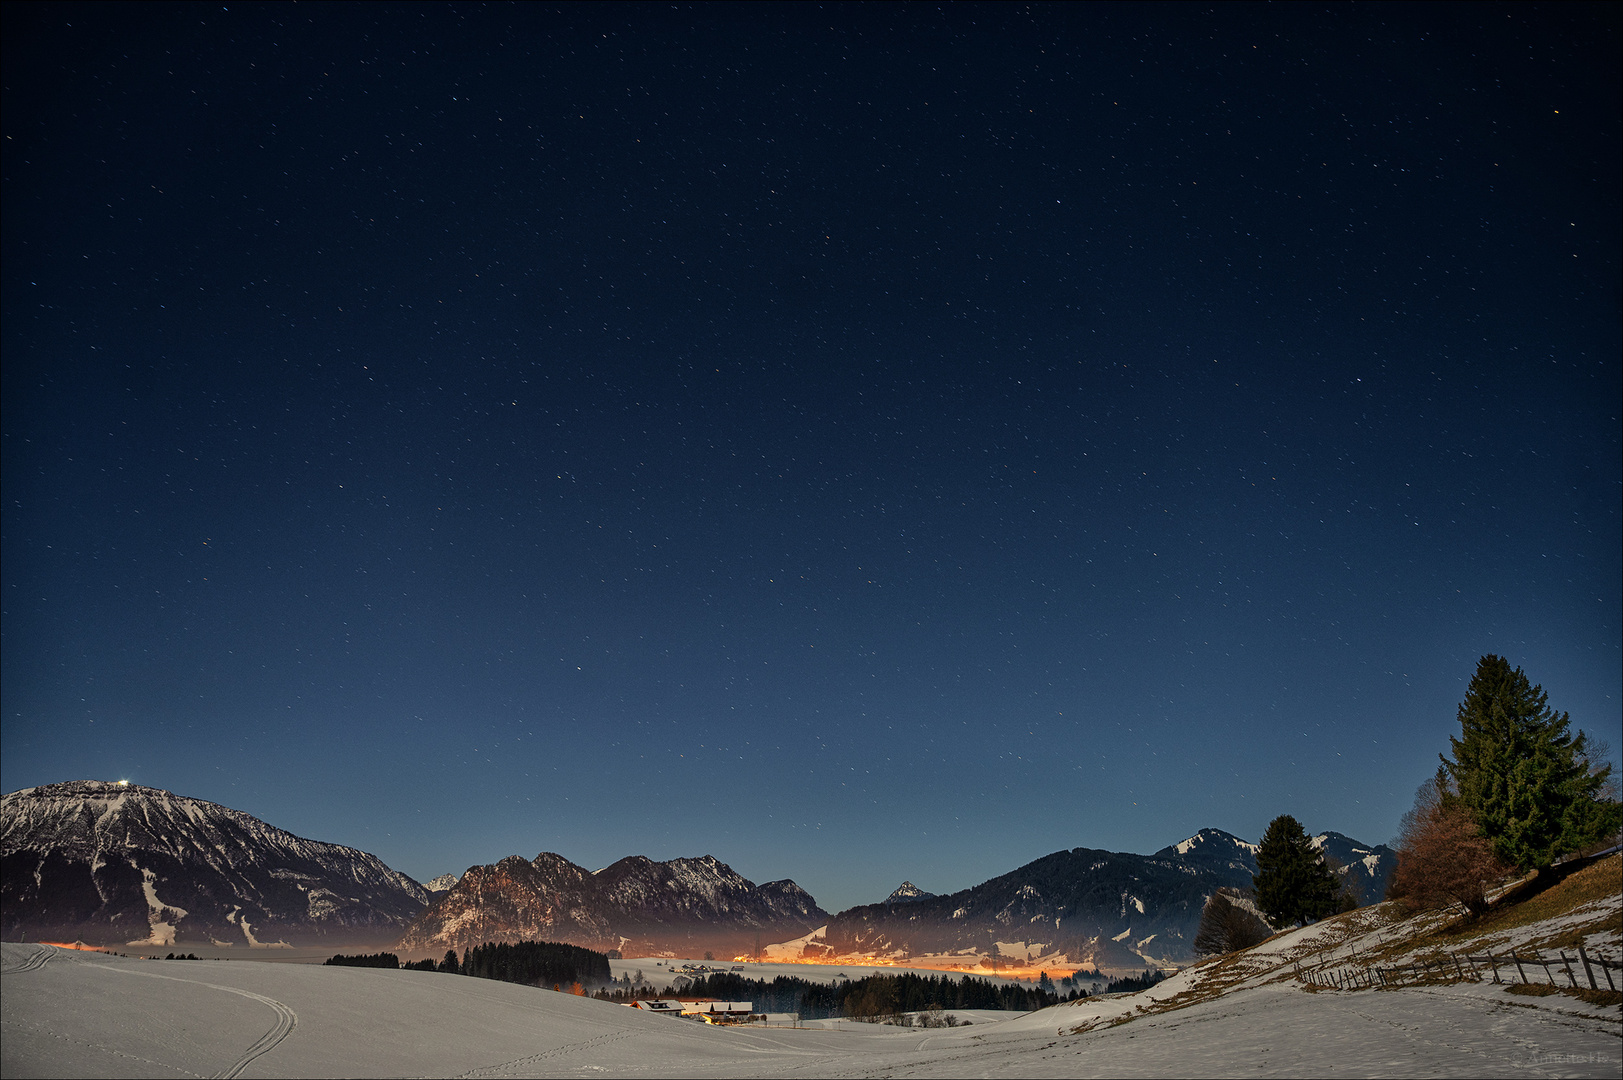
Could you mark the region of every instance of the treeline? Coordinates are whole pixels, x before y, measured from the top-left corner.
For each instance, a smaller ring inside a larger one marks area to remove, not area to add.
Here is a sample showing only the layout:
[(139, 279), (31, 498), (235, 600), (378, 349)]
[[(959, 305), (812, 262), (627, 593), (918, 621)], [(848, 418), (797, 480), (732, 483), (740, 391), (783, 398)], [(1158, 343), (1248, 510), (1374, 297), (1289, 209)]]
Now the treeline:
[(613, 981), (606, 954), (574, 945), (546, 942), (524, 941), (515, 943), (489, 943), (466, 950), (454, 970), (464, 975), (568, 991), (575, 983), (589, 986), (606, 984)]
[(720, 972), (699, 978), (683, 992), (683, 996), (710, 997), (726, 1000), (752, 1000), (756, 1012), (793, 1012), (809, 1019), (840, 1017), (865, 1018), (932, 1009), (1032, 1011), (1066, 999), (1055, 993), (1013, 984), (998, 985), (966, 975), (955, 981), (949, 976), (921, 976), (917, 974), (877, 975), (830, 985), (790, 976), (779, 976), (769, 981)]
[(468, 949), (459, 957), (455, 950), (449, 950), (439, 963), (429, 959), (401, 964), (395, 954), (337, 955), (326, 961), (325, 965), (425, 971), (458, 974), (560, 990), (579, 990), (581, 986), (601, 985), (613, 982), (606, 954), (573, 945), (545, 942), (526, 941), (514, 943), (488, 943)]
[(398, 956), (392, 953), (382, 952), (377, 954), (355, 955), (336, 955), (324, 962), (324, 966), (338, 966), (387, 969), (394, 970), (400, 967)]
[(1106, 986), (1103, 992), (1108, 994), (1121, 993), (1134, 993), (1149, 989), (1167, 977), (1163, 972), (1158, 970), (1146, 969), (1141, 976), (1131, 976), (1110, 981)]

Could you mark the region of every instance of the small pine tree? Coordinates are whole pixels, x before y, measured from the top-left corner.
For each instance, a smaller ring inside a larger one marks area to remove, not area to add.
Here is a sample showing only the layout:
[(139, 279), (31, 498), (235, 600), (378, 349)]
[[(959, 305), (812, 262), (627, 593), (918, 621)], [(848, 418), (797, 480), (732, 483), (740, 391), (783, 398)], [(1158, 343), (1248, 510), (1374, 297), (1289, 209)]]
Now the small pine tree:
[(1453, 791), (1444, 801), (1463, 803), (1500, 861), (1524, 870), (1548, 867), (1557, 856), (1578, 850), (1616, 828), (1617, 805), (1601, 798), (1611, 767), (1591, 768), (1584, 733), (1570, 734), (1568, 713), (1557, 713), (1547, 704), (1548, 695), (1500, 656), (1483, 655), (1458, 712), (1462, 735), (1450, 739), (1453, 759), (1441, 755), (1444, 773)]
[(1282, 815), (1271, 822), (1261, 841), (1257, 856), (1259, 871), (1253, 878), (1257, 906), (1275, 926), (1298, 925), (1321, 918), (1335, 910), (1338, 883), (1311, 843), (1303, 827), (1290, 815)]

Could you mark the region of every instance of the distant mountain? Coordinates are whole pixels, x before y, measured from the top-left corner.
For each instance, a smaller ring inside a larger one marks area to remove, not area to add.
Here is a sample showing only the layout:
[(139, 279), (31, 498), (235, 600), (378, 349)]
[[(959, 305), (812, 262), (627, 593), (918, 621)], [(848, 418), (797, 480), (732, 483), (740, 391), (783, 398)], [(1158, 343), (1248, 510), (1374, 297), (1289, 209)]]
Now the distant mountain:
[(252, 947), (285, 941), (296, 943), (388, 940), (421, 910), (429, 895), (415, 882), (367, 853), (348, 847), (300, 838), (237, 810), (155, 788), (99, 781), (76, 781), (21, 790), (0, 796), (0, 933), (6, 940), (83, 939), (92, 943), (165, 945), (208, 941)]
[(888, 904), (908, 903), (933, 898), (936, 894), (931, 893), (921, 890), (909, 881), (905, 881), (882, 902)]
[[(1384, 897), (1386, 881), (1396, 864), (1396, 852), (1385, 845), (1366, 845), (1336, 832), (1326, 832), (1312, 838), (1312, 846), (1326, 855), (1340, 878), (1349, 885), (1362, 904), (1376, 903)], [(1229, 873), (1247, 875), (1242, 887), (1250, 888), (1249, 876), (1257, 872), (1256, 854), (1258, 846), (1218, 829), (1203, 829), (1192, 837), (1156, 852), (1154, 858), (1176, 860), (1189, 865), (1223, 874)]]
[(1311, 842), (1314, 847), (1328, 857), (1340, 878), (1353, 889), (1361, 904), (1377, 903), (1384, 898), (1388, 878), (1395, 868), (1397, 859), (1396, 852), (1385, 845), (1368, 846), (1336, 832), (1327, 832), (1314, 837)]
[(1223, 830), (1207, 828), (1180, 842), (1157, 851), (1151, 858), (1175, 861), (1181, 864), (1225, 875), (1245, 875), (1244, 887), (1250, 888), (1249, 877), (1257, 872), (1256, 854), (1259, 847)]
[(458, 948), (489, 941), (548, 940), (636, 954), (694, 955), (707, 949), (740, 956), (763, 944), (802, 934), (829, 918), (809, 894), (788, 879), (756, 885), (711, 856), (656, 862), (641, 856), (628, 857), (593, 873), (553, 853), (542, 852), (532, 861), (513, 855), (493, 865), (471, 867), (449, 891), (437, 895), (403, 934), (398, 947), (406, 952)]
[(877, 904), (848, 909), (831, 918), (821, 940), (807, 943), (806, 957), (885, 956), (901, 960), (916, 956), (961, 956), (971, 964), (1019, 966), (1048, 957), (1055, 968), (1093, 966), (1116, 972), (1186, 961), (1205, 900), (1218, 886), (1241, 883), (1239, 874), (1220, 874), (1173, 860), (1080, 848), (1052, 854), (962, 892), (899, 904)]
[[(805, 959), (885, 956), (896, 959), (934, 956), (993, 966), (1095, 966), (1108, 971), (1140, 970), (1147, 965), (1181, 964), (1191, 960), (1193, 939), (1206, 900), (1218, 887), (1252, 888), (1257, 846), (1222, 830), (1208, 829), (1148, 856), (1080, 848), (1055, 853), (969, 889), (944, 896), (919, 897), (900, 904), (895, 894), (883, 903), (852, 908), (833, 917), (823, 932), (802, 940), (799, 951)], [(1334, 832), (1315, 839), (1315, 845), (1341, 864), (1341, 874), (1367, 902), (1380, 897), (1395, 857), (1384, 846), (1367, 847)]]
[(454, 886), (458, 880), (458, 875), (448, 873), (443, 874), (423, 883), (423, 888), (429, 893), (445, 892)]

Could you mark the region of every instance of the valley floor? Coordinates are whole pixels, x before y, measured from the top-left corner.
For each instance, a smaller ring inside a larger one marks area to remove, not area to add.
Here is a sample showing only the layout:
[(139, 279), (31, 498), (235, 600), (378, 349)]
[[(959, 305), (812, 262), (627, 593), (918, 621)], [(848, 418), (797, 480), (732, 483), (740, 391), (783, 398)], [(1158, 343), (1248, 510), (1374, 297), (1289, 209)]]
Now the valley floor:
[(1247, 986), (1170, 1011), (1141, 1015), (1132, 996), (1082, 1002), (1029, 1014), (973, 1014), (974, 1026), (930, 1031), (841, 1022), (802, 1029), (715, 1028), (558, 993), (453, 975), (232, 961), (149, 961), (5, 942), (0, 953), (0, 1075), (21, 1076), (756, 1076), (1429, 1076), (1618, 1076), (1623, 1039), (1618, 1010), (1561, 996), (1521, 997), (1484, 983), (1345, 993), (1305, 990), (1291, 980)]

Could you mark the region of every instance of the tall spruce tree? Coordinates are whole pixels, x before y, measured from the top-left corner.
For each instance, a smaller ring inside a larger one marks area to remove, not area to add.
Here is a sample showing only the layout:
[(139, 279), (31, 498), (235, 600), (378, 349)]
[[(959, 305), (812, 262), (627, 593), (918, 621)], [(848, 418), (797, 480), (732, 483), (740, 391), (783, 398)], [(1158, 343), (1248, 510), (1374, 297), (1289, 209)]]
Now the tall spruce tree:
[(1439, 755), (1456, 794), (1451, 796), (1468, 808), (1498, 859), (1523, 870), (1548, 867), (1557, 856), (1585, 847), (1617, 827), (1618, 806), (1599, 797), (1611, 768), (1591, 768), (1584, 733), (1570, 734), (1568, 713), (1557, 713), (1547, 704), (1547, 694), (1501, 656), (1483, 655), (1458, 712), (1462, 735), (1450, 739), (1454, 759)]
[(1253, 878), (1257, 906), (1275, 927), (1299, 924), (1321, 918), (1335, 911), (1338, 883), (1318, 852), (1313, 847), (1303, 827), (1290, 815), (1282, 815), (1271, 822), (1261, 841), (1257, 855), (1258, 872)]

